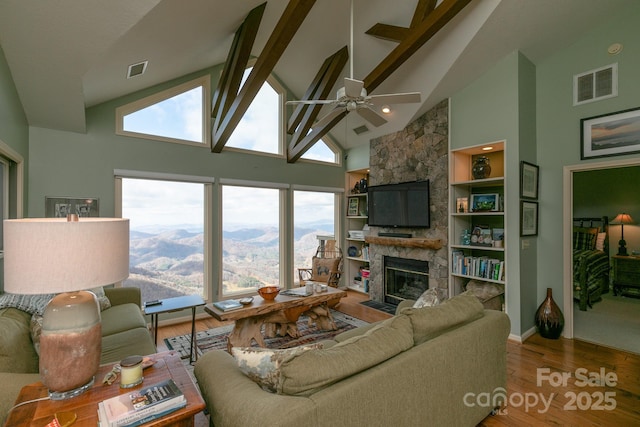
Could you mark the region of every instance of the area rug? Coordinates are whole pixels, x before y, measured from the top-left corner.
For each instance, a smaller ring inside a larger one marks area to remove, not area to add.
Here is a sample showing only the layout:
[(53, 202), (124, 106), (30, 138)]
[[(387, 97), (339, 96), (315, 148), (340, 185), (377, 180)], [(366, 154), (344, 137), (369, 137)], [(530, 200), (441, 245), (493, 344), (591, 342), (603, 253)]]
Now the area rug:
[(363, 301), (359, 303), (368, 307), (376, 309), (392, 315), (395, 315), (396, 310), (397, 306), (392, 304), (384, 303), (375, 301), (367, 300), (368, 301)]
[[(306, 343), (328, 339), (330, 339), (341, 333), (357, 327), (367, 325), (368, 323), (335, 310), (331, 310), (332, 315), (338, 329), (334, 331), (326, 331), (318, 330), (314, 324), (309, 326), (307, 316), (301, 315), (297, 323), (298, 329), (302, 335), (298, 338), (293, 338), (288, 335), (284, 337), (265, 338), (265, 343), (268, 348), (288, 348), (298, 346)], [(195, 333), (196, 335), (196, 347), (198, 356), (215, 349), (221, 349), (226, 350), (227, 346), (227, 336), (233, 328), (233, 324)], [(182, 358), (188, 358), (191, 334), (186, 334), (180, 336), (164, 339), (168, 349), (178, 351)]]

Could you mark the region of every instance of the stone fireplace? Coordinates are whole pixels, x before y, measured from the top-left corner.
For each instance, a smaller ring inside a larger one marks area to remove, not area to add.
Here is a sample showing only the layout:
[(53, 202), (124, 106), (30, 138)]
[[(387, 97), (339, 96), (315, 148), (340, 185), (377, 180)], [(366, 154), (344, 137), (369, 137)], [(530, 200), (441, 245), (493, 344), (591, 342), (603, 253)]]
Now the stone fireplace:
[[(380, 232), (409, 233), (412, 239), (402, 239), (389, 243), (369, 243), (369, 267), (370, 271), (369, 294), (373, 301), (397, 304), (399, 299), (417, 299), (418, 289), (437, 288), (442, 296), (448, 295), (448, 253), (447, 249), (448, 225), (448, 100), (444, 100), (400, 131), (371, 140), (370, 157), (369, 185), (378, 185), (423, 180), (430, 180), (430, 215), (431, 223), (429, 228), (392, 228), (370, 227), (369, 236), (378, 236)], [(427, 265), (426, 272), (412, 279), (405, 279), (410, 282), (399, 285), (403, 289), (399, 295), (387, 297), (385, 287), (386, 257), (414, 261), (421, 261)], [(443, 245), (438, 248), (426, 248), (411, 244), (418, 239), (429, 239), (440, 240)], [(419, 279), (423, 282), (420, 286), (414, 286)], [(407, 290), (411, 295), (406, 295)]]
[(426, 261), (384, 256), (384, 302), (396, 305), (400, 302), (407, 299), (413, 300), (417, 300), (423, 292), (427, 290), (429, 286), (429, 263)]

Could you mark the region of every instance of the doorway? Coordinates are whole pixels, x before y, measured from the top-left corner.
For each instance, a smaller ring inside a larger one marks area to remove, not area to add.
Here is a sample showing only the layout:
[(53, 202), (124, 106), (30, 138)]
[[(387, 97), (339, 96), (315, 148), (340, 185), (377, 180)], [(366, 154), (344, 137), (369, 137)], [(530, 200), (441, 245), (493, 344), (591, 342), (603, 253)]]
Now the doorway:
[[(631, 187), (640, 174), (640, 159), (622, 161), (607, 161), (564, 167), (564, 193), (571, 196), (564, 199), (563, 241), (564, 275), (564, 287), (565, 337), (580, 339), (598, 344), (630, 351), (640, 352), (638, 348), (627, 348), (628, 337), (625, 331), (631, 334), (637, 328), (640, 317), (633, 314), (625, 319), (625, 313), (637, 313), (640, 301), (633, 298), (614, 297), (613, 292), (605, 293), (601, 301), (595, 304), (585, 312), (578, 310), (573, 298), (573, 261), (572, 234), (574, 217), (591, 217), (608, 216), (610, 221), (619, 213), (631, 209), (640, 220), (640, 200)], [(617, 252), (621, 226), (611, 225), (609, 229), (610, 263)], [(629, 252), (633, 249), (640, 249), (640, 229), (625, 227), (625, 238), (631, 245)], [(626, 178), (636, 176), (633, 180)], [(635, 305), (630, 308), (625, 305)]]

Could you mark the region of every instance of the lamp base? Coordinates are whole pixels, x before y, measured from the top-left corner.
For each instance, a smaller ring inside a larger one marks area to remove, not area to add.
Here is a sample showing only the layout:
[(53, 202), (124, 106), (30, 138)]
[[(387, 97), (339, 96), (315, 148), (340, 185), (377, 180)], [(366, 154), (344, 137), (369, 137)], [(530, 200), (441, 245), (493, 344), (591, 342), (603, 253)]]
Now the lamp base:
[(620, 240), (619, 241), (619, 246), (617, 255), (622, 256), (628, 256), (626, 245), (626, 241), (622, 239)]
[(78, 396), (90, 389), (93, 385), (95, 380), (95, 375), (88, 383), (72, 390), (61, 392), (49, 391), (49, 398), (52, 400), (64, 400)]

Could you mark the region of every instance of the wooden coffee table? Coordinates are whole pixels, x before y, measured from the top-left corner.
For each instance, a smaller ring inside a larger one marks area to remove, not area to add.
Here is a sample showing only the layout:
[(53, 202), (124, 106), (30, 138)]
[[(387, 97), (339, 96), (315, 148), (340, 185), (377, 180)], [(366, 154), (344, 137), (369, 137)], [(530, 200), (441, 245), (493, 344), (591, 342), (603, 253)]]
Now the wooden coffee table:
[[(96, 376), (94, 385), (86, 392), (76, 397), (65, 400), (52, 401), (48, 400), (32, 402), (16, 408), (10, 412), (5, 425), (10, 426), (33, 426), (41, 427), (52, 421), (56, 412), (72, 411), (78, 415), (73, 427), (89, 426), (94, 427), (98, 424), (98, 403), (108, 398), (125, 393), (129, 393), (137, 388), (123, 389), (119, 388), (119, 378), (111, 385), (103, 385), (102, 381), (105, 375), (112, 370), (113, 364), (108, 364), (100, 367)], [(178, 352), (170, 351), (151, 355), (157, 363), (143, 371), (144, 381), (138, 388), (172, 378), (182, 391), (187, 401), (187, 406), (156, 420), (149, 422), (144, 426), (194, 426), (194, 415), (205, 409), (205, 404), (198, 390), (186, 370)], [(23, 387), (15, 404), (48, 396), (48, 389), (39, 382)]]
[(272, 301), (267, 301), (258, 296), (254, 297), (253, 302), (245, 307), (224, 312), (209, 304), (205, 305), (205, 311), (220, 321), (235, 321), (234, 328), (228, 337), (228, 350), (236, 346), (249, 347), (254, 339), (260, 347), (266, 347), (261, 330), (265, 324), (265, 335), (274, 337), (276, 333), (283, 335), (287, 334), (296, 337), (298, 333), (296, 323), (301, 314), (307, 313), (320, 330), (335, 330), (336, 326), (328, 306), (329, 301), (338, 301), (342, 298), (347, 296), (347, 292), (329, 286), (325, 292), (315, 292), (309, 296), (289, 296), (280, 294)]

